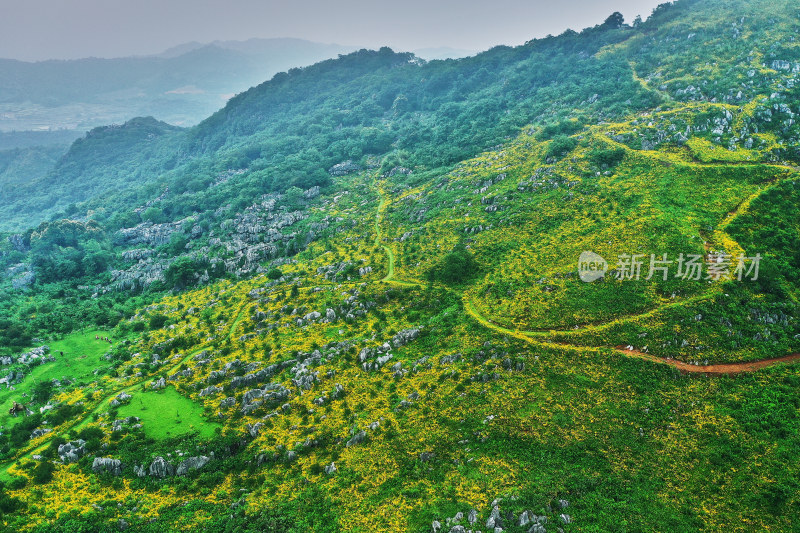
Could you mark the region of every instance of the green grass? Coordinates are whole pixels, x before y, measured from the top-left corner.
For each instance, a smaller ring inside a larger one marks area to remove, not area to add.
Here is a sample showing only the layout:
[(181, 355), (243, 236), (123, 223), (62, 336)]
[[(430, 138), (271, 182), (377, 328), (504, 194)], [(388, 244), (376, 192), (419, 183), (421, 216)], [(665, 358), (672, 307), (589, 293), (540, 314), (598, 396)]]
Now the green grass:
[(182, 396), (172, 388), (167, 388), (161, 391), (132, 392), (133, 397), (129, 404), (119, 407), (117, 418), (124, 418), (132, 416), (139, 417), (144, 430), (147, 435), (156, 439), (165, 439), (196, 432), (203, 438), (213, 437), (215, 428), (220, 425), (208, 421), (203, 418), (203, 407)]
[[(4, 388), (0, 389), (0, 424), (7, 425), (17, 420), (8, 414), (8, 410), (14, 402), (27, 403), (30, 399), (31, 392), (36, 384), (43, 381), (68, 377), (76, 381), (80, 381), (90, 377), (95, 369), (109, 365), (102, 357), (107, 353), (111, 346), (107, 341), (94, 339), (96, 335), (101, 337), (108, 336), (108, 331), (93, 329), (70, 334), (59, 340), (47, 343), (50, 347), (50, 353), (57, 360), (34, 367), (25, 377), (23, 381), (15, 386), (15, 390)], [(64, 355), (59, 354), (63, 351)]]

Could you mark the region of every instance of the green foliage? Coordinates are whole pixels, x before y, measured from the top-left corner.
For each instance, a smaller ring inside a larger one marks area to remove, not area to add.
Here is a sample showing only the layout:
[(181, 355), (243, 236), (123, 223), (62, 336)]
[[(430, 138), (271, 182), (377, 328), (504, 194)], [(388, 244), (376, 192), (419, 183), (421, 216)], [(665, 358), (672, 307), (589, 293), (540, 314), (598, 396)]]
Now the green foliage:
[(285, 200), (287, 207), (291, 210), (298, 210), (302, 208), (303, 202), (303, 190), (296, 186), (292, 186), (286, 190), (285, 195)]
[(394, 150), (381, 160), (380, 173), (382, 175), (386, 175), (394, 169), (399, 167), (410, 168), (414, 166), (411, 154), (406, 150)]
[(149, 320), (149, 329), (154, 330), (163, 328), (168, 322), (169, 318), (165, 315), (156, 313), (151, 316)]
[(585, 123), (581, 120), (574, 119), (570, 120), (566, 120), (544, 126), (540, 132), (536, 136), (537, 140), (542, 141), (546, 141), (552, 139), (557, 136), (562, 135), (570, 136), (579, 132), (585, 127)]
[(82, 439), (88, 441), (94, 440), (98, 440), (98, 441), (104, 437), (104, 432), (100, 428), (96, 427), (86, 427), (77, 432), (75, 436), (78, 439)]
[(30, 344), (31, 337), (24, 325), (24, 324), (5, 318), (0, 318), (0, 345), (4, 346), (11, 350), (18, 351)]
[(32, 400), (37, 403), (46, 403), (49, 399), (52, 394), (53, 390), (53, 386), (52, 381), (46, 380), (38, 382), (34, 387), (33, 390)]
[(7, 494), (5, 484), (0, 481), (0, 517), (7, 514), (12, 513), (24, 507), (24, 504), (17, 498), (12, 497)]
[(428, 272), (428, 279), (431, 281), (437, 281), (452, 285), (463, 283), (476, 275), (479, 271), (479, 266), (463, 241), (459, 241), (452, 251), (445, 255), (441, 262)]
[(47, 483), (52, 480), (53, 474), (55, 470), (54, 464), (49, 461), (41, 461), (33, 470), (33, 482), (40, 485)]
[(94, 222), (85, 223), (69, 220), (61, 220), (53, 222), (40, 224), (36, 229), (26, 233), (26, 240), (31, 244), (31, 260), (40, 284), (97, 275), (104, 271), (110, 263), (112, 256), (109, 242), (100, 226)]
[(162, 210), (156, 207), (149, 207), (142, 213), (141, 217), (143, 222), (161, 223), (165, 221), (166, 219)]
[(548, 158), (561, 159), (577, 147), (578, 141), (575, 139), (562, 134), (558, 134), (553, 138), (548, 147), (545, 157)]
[(169, 265), (165, 273), (165, 278), (168, 285), (176, 289), (182, 289), (188, 286), (194, 278), (196, 273), (202, 269), (203, 263), (189, 256), (181, 256)]
[(606, 168), (612, 168), (622, 161), (626, 153), (624, 148), (618, 147), (619, 148), (595, 149), (589, 153), (589, 159), (599, 166)]

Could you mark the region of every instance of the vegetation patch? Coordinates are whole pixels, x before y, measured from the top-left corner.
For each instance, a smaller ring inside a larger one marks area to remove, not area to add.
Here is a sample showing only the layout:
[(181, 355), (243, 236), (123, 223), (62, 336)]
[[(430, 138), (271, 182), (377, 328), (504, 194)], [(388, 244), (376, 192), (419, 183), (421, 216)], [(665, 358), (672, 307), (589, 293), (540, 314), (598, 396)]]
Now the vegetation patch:
[(197, 433), (202, 438), (211, 438), (220, 424), (210, 422), (204, 417), (203, 406), (179, 394), (175, 389), (169, 387), (160, 391), (134, 392), (133, 397), (128, 404), (120, 406), (116, 412), (116, 418), (138, 417), (146, 435), (156, 439), (163, 439), (172, 438), (193, 433)]

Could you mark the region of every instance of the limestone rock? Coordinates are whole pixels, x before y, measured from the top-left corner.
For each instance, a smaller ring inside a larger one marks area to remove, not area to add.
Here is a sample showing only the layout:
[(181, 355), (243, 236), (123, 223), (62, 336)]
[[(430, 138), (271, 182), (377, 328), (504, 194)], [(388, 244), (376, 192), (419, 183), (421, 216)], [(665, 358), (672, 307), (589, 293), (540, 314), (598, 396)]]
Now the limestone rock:
[(154, 477), (163, 478), (174, 475), (175, 470), (173, 465), (165, 460), (164, 458), (159, 456), (154, 459), (149, 468), (149, 475)]
[(210, 460), (210, 458), (206, 456), (200, 456), (198, 457), (190, 457), (180, 463), (177, 468), (176, 474), (180, 476), (185, 475), (190, 471), (199, 469), (206, 465)]
[(81, 439), (72, 441), (59, 445), (57, 451), (59, 456), (65, 464), (74, 463), (85, 453), (84, 445), (87, 443)]
[(105, 472), (117, 476), (121, 475), (123, 466), (120, 460), (109, 458), (95, 457), (91, 468), (94, 473), (101, 473)]

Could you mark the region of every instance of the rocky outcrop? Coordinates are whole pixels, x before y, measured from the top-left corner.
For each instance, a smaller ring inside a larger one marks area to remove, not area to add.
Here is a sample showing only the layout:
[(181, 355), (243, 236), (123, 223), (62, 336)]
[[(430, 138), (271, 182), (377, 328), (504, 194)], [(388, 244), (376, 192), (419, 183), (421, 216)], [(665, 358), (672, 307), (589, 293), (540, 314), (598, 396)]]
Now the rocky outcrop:
[(249, 435), (254, 438), (257, 437), (260, 431), (261, 427), (263, 427), (263, 423), (259, 422), (256, 422), (258, 423), (252, 425), (248, 424), (247, 423), (245, 427)]
[(348, 160), (337, 164), (331, 167), (328, 171), (330, 175), (335, 176), (341, 176), (360, 171), (362, 168), (351, 160)]
[(165, 460), (163, 457), (160, 456), (155, 458), (149, 467), (148, 471), (150, 476), (164, 479), (163, 478), (174, 475), (175, 469), (173, 465)]
[(24, 236), (21, 234), (15, 234), (8, 236), (9, 243), (13, 246), (16, 251), (24, 253), (28, 251), (29, 247)]
[(124, 419), (118, 419), (113, 421), (112, 426), (112, 432), (116, 432), (121, 431), (127, 427), (129, 429), (133, 429), (142, 427), (142, 425), (138, 423), (140, 420), (138, 417), (132, 416)]
[(419, 336), (420, 330), (419, 328), (408, 328), (410, 329), (403, 330), (397, 333), (391, 340), (391, 344), (394, 348), (398, 348), (403, 346), (413, 341)]
[(199, 469), (206, 465), (210, 460), (210, 458), (206, 456), (200, 456), (196, 457), (190, 457), (181, 462), (178, 466), (176, 470), (176, 475), (181, 476), (185, 475), (190, 471)]
[(118, 406), (127, 403), (131, 400), (132, 396), (123, 391), (113, 399), (111, 400), (110, 404), (113, 406)]
[(51, 432), (52, 430), (48, 428), (38, 428), (34, 430), (33, 430), (30, 437), (31, 439), (32, 440), (36, 438), (40, 437)]
[(293, 366), (294, 361), (289, 361), (282, 363), (276, 363), (256, 372), (250, 373), (243, 376), (236, 376), (232, 378), (230, 384), (235, 389), (247, 386), (250, 387), (264, 383), (272, 376), (288, 367)]
[(86, 441), (79, 439), (58, 446), (57, 452), (63, 463), (67, 464), (76, 462), (79, 458), (83, 456), (85, 452), (85, 447)]
[(137, 249), (127, 250), (122, 252), (122, 258), (127, 261), (138, 261), (152, 256), (155, 252), (153, 249), (139, 248)]
[(199, 396), (202, 397), (209, 396), (223, 391), (223, 389), (212, 385), (200, 391)]
[(155, 247), (169, 242), (172, 234), (180, 230), (187, 219), (174, 222), (159, 224), (155, 224), (152, 222), (143, 222), (131, 228), (124, 228), (118, 231), (117, 235), (122, 242), (127, 245), (146, 245), (150, 247)]
[(21, 289), (27, 287), (31, 285), (35, 282), (36, 278), (35, 273), (31, 270), (26, 270), (12, 278), (11, 282), (14, 289)]
[(118, 459), (95, 457), (91, 468), (94, 473), (108, 473), (117, 476), (121, 475), (123, 467), (122, 462)]
[(366, 432), (362, 430), (355, 434), (351, 439), (346, 442), (346, 447), (350, 447), (361, 443), (365, 441), (367, 437)]
[(19, 355), (17, 358), (17, 363), (29, 365), (33, 365), (54, 360), (52, 357), (48, 357), (50, 350), (49, 346), (43, 345)]

